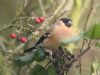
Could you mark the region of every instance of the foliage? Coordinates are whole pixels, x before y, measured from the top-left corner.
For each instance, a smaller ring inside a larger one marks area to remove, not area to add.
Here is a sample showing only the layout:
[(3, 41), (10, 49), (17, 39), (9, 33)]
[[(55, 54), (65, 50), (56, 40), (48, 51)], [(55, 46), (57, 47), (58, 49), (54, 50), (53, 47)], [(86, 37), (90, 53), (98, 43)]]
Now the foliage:
[(36, 65), (32, 70), (31, 74), (29, 75), (48, 75), (47, 70), (40, 65)]
[[(92, 8), (90, 11), (94, 8), (88, 5), (91, 4), (92, 6), (91, 0), (83, 0), (85, 1), (79, 0), (58, 0), (60, 1), (54, 0), (15, 0), (14, 4), (12, 1), (12, 0), (7, 1), (1, 0), (1, 3), (6, 4), (8, 6), (6, 11), (10, 10), (10, 17), (8, 18), (10, 22), (9, 26), (8, 23), (8, 22), (9, 21), (4, 22), (4, 24), (7, 22), (7, 25), (4, 25), (0, 28), (0, 31), (4, 38), (1, 39), (1, 36), (0, 39), (0, 75), (23, 75), (23, 73), (27, 74), (27, 70), (29, 70), (29, 74), (28, 75), (63, 75), (68, 73), (74, 63), (80, 59), (83, 54), (90, 50), (91, 46), (91, 41), (95, 40), (97, 41), (95, 45), (96, 46), (100, 48), (100, 42), (99, 44), (100, 34), (100, 23), (97, 23), (90, 28), (86, 31), (85, 30), (82, 32), (85, 32), (85, 36), (88, 37), (88, 40), (87, 39), (85, 40), (90, 42), (88, 42), (88, 47), (81, 53), (78, 55), (74, 57), (74, 55), (72, 54), (64, 48), (57, 52), (55, 56), (53, 57), (56, 59), (52, 60), (51, 61), (51, 57), (46, 54), (46, 52), (44, 52), (44, 48), (40, 47), (36, 47), (36, 51), (35, 51), (28, 53), (23, 53), (23, 49), (26, 49), (30, 44), (32, 41), (32, 45), (38, 40), (42, 33), (43, 35), (49, 25), (53, 23), (57, 20), (62, 17), (66, 17), (66, 16), (71, 18), (73, 22), (73, 27), (75, 30), (79, 30), (78, 32), (80, 32), (79, 28), (78, 27), (79, 22), (81, 22), (80, 19), (83, 18), (83, 14), (86, 10), (85, 8), (87, 7)], [(97, 74), (95, 74), (100, 66), (100, 63), (98, 63), (94, 61), (91, 66), (91, 71), (90, 75)], [(21, 42), (21, 38), (23, 37), (27, 39), (23, 40), (26, 42)], [(87, 17), (87, 22), (90, 15), (91, 17), (91, 11), (88, 16)], [(41, 21), (40, 23), (39, 18), (42, 17), (43, 21)], [(7, 37), (10, 35), (8, 34), (10, 34), (14, 34), (14, 36)], [(26, 69), (23, 67), (27, 66), (28, 68)], [(14, 70), (18, 67), (18, 71)], [(9, 5), (14, 5), (14, 9), (13, 7)], [(86, 25), (87, 27), (88, 22), (87, 23), (83, 25)], [(34, 65), (34, 60), (37, 63), (35, 64)], [(83, 43), (84, 41), (84, 35), (83, 37)], [(77, 46), (73, 44), (75, 48)], [(71, 49), (74, 50), (72, 47), (71, 45)], [(24, 43), (20, 45), (19, 46), (20, 43)], [(12, 18), (14, 18), (13, 20), (12, 22)], [(7, 7), (3, 7), (4, 8), (6, 8)], [(12, 37), (13, 39), (13, 40), (11, 39)], [(78, 65), (81, 66), (81, 65), (82, 64)], [(13, 15), (12, 13), (13, 11)]]
[[(93, 25), (92, 27), (88, 29), (88, 31), (84, 34), (88, 37), (91, 38), (92, 37), (92, 38), (96, 39), (100, 39), (100, 33), (99, 35), (100, 31), (100, 23)], [(93, 37), (92, 36), (93, 35)]]

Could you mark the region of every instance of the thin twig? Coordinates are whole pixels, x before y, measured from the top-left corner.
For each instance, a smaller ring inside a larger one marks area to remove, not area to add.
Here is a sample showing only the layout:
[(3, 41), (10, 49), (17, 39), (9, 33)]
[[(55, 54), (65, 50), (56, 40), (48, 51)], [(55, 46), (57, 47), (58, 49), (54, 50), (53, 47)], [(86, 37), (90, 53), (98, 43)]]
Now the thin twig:
[(0, 49), (0, 51), (1, 51), (10, 55), (11, 54), (12, 55), (16, 55), (16, 53), (14, 52), (9, 52), (13, 50), (6, 50)]
[(27, 19), (29, 17), (21, 17), (13, 19), (14, 20), (10, 23), (13, 24), (14, 24), (20, 20)]
[(18, 75), (22, 75), (20, 74), (21, 68), (21, 67), (18, 67), (17, 74)]
[(21, 34), (23, 27), (23, 20), (20, 20), (20, 24), (21, 22), (19, 31)]
[(45, 68), (47, 68), (47, 67), (51, 62), (51, 60), (49, 60), (47, 64), (46, 63)]
[[(73, 64), (74, 63), (80, 59), (91, 47), (89, 45), (83, 52), (76, 57), (67, 65), (69, 65), (69, 69)], [(65, 71), (68, 73), (69, 70)]]
[(0, 29), (0, 31), (5, 31), (7, 29), (13, 28), (14, 27), (18, 29), (20, 28), (17, 26), (11, 25), (7, 25), (9, 26), (6, 26)]
[(0, 49), (0, 51), (4, 52), (8, 54), (14, 54), (12, 53), (7, 50)]
[(96, 25), (95, 25), (92, 32), (91, 38), (88, 44), (89, 47), (93, 39), (95, 33)]
[(90, 50), (91, 46), (90, 46), (94, 36), (95, 32), (96, 25), (95, 24), (94, 30), (92, 32), (91, 38), (88, 44), (88, 47), (80, 54), (70, 63), (72, 64), (76, 61), (80, 59), (86, 52)]
[[(93, 6), (93, 0), (91, 2), (91, 4), (90, 9), (88, 14), (87, 17), (86, 23), (84, 29), (84, 33), (86, 29), (87, 28), (90, 16), (92, 12)], [(80, 55), (84, 47), (85, 43), (85, 34), (83, 37), (83, 42), (82, 47), (80, 51)], [(80, 75), (81, 73), (81, 57), (79, 60), (80, 70), (79, 68)], [(90, 42), (91, 42), (91, 41), (90, 40)]]
[[(87, 17), (86, 23), (84, 29), (84, 33), (88, 25), (89, 20), (91, 13), (91, 12), (93, 8), (93, 0), (91, 2), (91, 7)], [(85, 42), (85, 34), (83, 37), (83, 42), (82, 47), (80, 51), (81, 52), (85, 44), (84, 40)]]

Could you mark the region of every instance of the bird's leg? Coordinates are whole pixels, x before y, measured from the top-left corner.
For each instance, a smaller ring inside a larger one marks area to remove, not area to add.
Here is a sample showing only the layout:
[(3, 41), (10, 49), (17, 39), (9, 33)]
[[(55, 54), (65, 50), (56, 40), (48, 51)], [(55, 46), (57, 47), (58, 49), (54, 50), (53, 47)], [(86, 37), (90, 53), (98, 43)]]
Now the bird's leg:
[(58, 51), (54, 52), (53, 52), (50, 50), (45, 50), (46, 54), (47, 52), (49, 57), (53, 64), (54, 63), (57, 61), (58, 61), (59, 55)]
[(45, 51), (46, 55), (47, 53), (50, 58), (51, 61), (53, 58), (53, 54), (51, 50), (47, 50), (47, 48)]
[(59, 47), (57, 51), (57, 53), (56, 51), (53, 55), (53, 64), (55, 65), (56, 71), (58, 74), (59, 75), (64, 75), (64, 71), (63, 66), (60, 62), (62, 58), (62, 56), (64, 52), (62, 47)]
[(64, 52), (64, 48), (63, 48), (60, 46), (58, 50), (59, 55), (60, 57), (63, 56)]

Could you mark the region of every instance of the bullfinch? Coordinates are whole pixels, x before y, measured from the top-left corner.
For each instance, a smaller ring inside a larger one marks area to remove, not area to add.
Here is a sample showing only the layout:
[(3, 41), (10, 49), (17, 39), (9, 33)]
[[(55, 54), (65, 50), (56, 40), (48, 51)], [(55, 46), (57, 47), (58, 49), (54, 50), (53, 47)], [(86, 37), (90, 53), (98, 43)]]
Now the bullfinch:
[(71, 43), (76, 42), (81, 38), (81, 36), (78, 32), (74, 31), (73, 27), (72, 26), (72, 20), (68, 18), (63, 18), (57, 21), (47, 29), (46, 33), (41, 36), (40, 38), (33, 47), (27, 49), (23, 52), (29, 52), (35, 49), (37, 45), (38, 46), (43, 46), (41, 47), (45, 48), (45, 50), (52, 52), (52, 53), (57, 51), (58, 48), (61, 47), (65, 46)]

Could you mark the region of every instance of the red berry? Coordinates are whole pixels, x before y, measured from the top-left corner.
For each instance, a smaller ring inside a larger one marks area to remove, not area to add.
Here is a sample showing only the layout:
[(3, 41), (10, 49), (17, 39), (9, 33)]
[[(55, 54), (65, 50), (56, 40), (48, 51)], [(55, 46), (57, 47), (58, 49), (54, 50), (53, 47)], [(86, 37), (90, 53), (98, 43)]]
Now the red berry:
[(43, 22), (44, 21), (44, 17), (39, 17), (40, 22)]
[(36, 18), (35, 21), (36, 24), (39, 24), (41, 22), (39, 18)]
[(21, 37), (20, 40), (22, 43), (26, 43), (27, 42), (27, 38), (25, 37)]
[(12, 33), (11, 35), (10, 33), (10, 37), (13, 39), (15, 39), (17, 37), (16, 33)]

